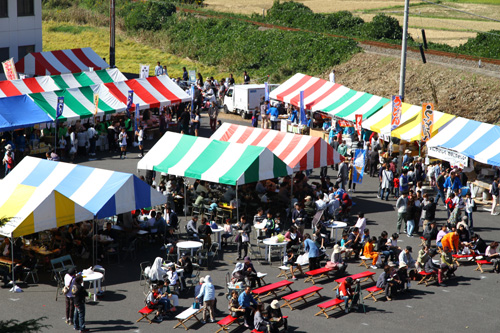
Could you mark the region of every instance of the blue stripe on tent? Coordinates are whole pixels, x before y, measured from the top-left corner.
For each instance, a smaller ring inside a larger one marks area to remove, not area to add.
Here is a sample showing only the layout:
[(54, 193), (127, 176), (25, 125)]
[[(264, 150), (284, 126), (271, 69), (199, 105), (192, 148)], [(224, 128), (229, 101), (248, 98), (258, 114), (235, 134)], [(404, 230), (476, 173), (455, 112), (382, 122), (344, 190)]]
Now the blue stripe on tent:
[[(85, 181), (87, 181), (92, 172), (96, 169), (93, 168), (80, 166), (76, 166), (56, 187), (55, 190), (59, 191), (62, 194), (69, 198), (80, 188)], [(97, 212), (91, 211), (95, 214)]]
[(500, 153), (496, 155), (489, 159), (488, 158), (487, 164), (495, 166), (500, 166)]
[(446, 142), (442, 144), (442, 147), (448, 148), (452, 149), (460, 144), (474, 132), (481, 124), (480, 122), (472, 121), (468, 121), (464, 127), (455, 135)]
[(30, 186), (37, 187), (52, 173), (56, 165), (57, 164), (51, 163), (47, 163), (47, 161), (41, 160), (40, 161), (33, 170), (24, 180), (21, 184)]
[(136, 209), (147, 208), (145, 207), (150, 207), (152, 206), (151, 201), (151, 190), (150, 186), (138, 178), (139, 177), (134, 176), (133, 182), (134, 188), (134, 192), (136, 205)]
[[(132, 175), (119, 172), (113, 172), (112, 174), (96, 195), (92, 199), (87, 202), (84, 207), (99, 217), (108, 217), (116, 214), (116, 205), (114, 201), (114, 194), (119, 191), (121, 188)], [(108, 200), (113, 197), (113, 203), (111, 204)], [(102, 203), (106, 203), (104, 207)], [(112, 207), (114, 210), (110, 211)], [(104, 213), (109, 215), (103, 215)]]
[[(496, 126), (492, 126), (491, 128), (462, 152), (463, 154), (473, 158), (477, 155), (482, 152), (493, 143), (496, 139), (500, 137), (500, 128)], [(464, 137), (466, 141), (468, 137)]]
[(97, 218), (103, 218), (111, 216), (116, 215), (116, 202), (114, 194), (101, 208), (97, 214), (96, 213)]

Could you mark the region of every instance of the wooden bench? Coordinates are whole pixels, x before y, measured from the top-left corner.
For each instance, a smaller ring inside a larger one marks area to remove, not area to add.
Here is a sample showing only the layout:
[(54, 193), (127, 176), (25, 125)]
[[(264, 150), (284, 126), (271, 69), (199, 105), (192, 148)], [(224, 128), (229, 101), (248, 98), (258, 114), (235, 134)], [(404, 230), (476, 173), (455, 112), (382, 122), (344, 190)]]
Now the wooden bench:
[(154, 309), (151, 309), (146, 306), (137, 312), (143, 316), (136, 321), (137, 322), (138, 322), (144, 319), (145, 319), (150, 323), (148, 324), (152, 324), (152, 320), (149, 319), (149, 315), (155, 311)]
[(418, 272), (418, 274), (420, 274), (422, 278), (421, 279), (418, 283), (419, 285), (423, 283), (425, 283), (425, 284), (427, 287), (429, 283), (436, 280), (436, 272), (431, 272), (431, 273), (423, 271)]
[(384, 289), (376, 286), (372, 286), (372, 287), (366, 289), (366, 290), (368, 293), (368, 295), (363, 298), (366, 299), (371, 297), (374, 301), (375, 302), (377, 302), (377, 300), (375, 296), (377, 296), (383, 293), (384, 291)]
[(233, 317), (230, 315), (229, 315), (217, 322), (217, 323), (221, 328), (215, 332), (217, 333), (221, 331), (228, 331), (230, 325), (231, 325), (234, 323), (238, 324), (238, 326), (241, 326), (242, 323), (240, 322), (238, 317)]
[(477, 268), (474, 270), (479, 271), (482, 273), (484, 273), (482, 266), (485, 265), (492, 265), (492, 263), (490, 261), (486, 260), (476, 260)]
[(315, 280), (313, 279), (319, 279), (325, 277), (330, 277), (330, 272), (334, 271), (334, 269), (332, 268), (323, 267), (321, 268), (310, 271), (304, 273), (309, 277), (305, 279), (304, 282), (308, 282), (310, 281), (314, 284), (315, 284)]
[(322, 296), (318, 293), (324, 288), (316, 286), (312, 286), (310, 287), (305, 289), (285, 296), (281, 298), (286, 302), (280, 307), (288, 306), (293, 312), (294, 308), (291, 305), (297, 302), (302, 301), (306, 303), (308, 303), (306, 299), (314, 296), (317, 295), (321, 298)]
[(359, 282), (367, 282), (370, 278), (372, 282), (376, 282), (375, 281), (373, 277), (376, 273), (371, 271), (366, 271), (364, 272), (352, 275), (337, 279), (334, 281), (338, 284), (337, 285), (333, 290), (336, 290), (344, 280), (348, 277), (350, 277), (354, 280), (360, 279), (364, 279), (363, 280)]
[(265, 273), (257, 272), (257, 278), (261, 280), (261, 281), (264, 285), (268, 285), (267, 284), (264, 279), (267, 275), (267, 273)]
[(317, 313), (314, 315), (317, 316), (321, 314), (324, 314), (327, 319), (330, 316), (326, 313), (338, 307), (341, 310), (343, 310), (342, 305), (343, 302), (344, 304), (344, 300), (336, 298), (323, 303), (317, 305), (321, 310)]
[(252, 293), (254, 293), (260, 302), (262, 297), (266, 297), (270, 295), (275, 295), (273, 296), (278, 297), (277, 293), (284, 291), (287, 287), (291, 292), (292, 290), (290, 286), (294, 282), (286, 280), (283, 280), (278, 282), (270, 284), (267, 285), (253, 290)]
[[(289, 278), (288, 274), (290, 271), (290, 266), (283, 265), (279, 267), (280, 271), (279, 275), (276, 277), (280, 277), (284, 276), (286, 280), (287, 279)], [(298, 267), (299, 266), (294, 266), (293, 271), (295, 275), (298, 271), (299, 273)], [(300, 265), (300, 266), (303, 270), (307, 265), (308, 267), (308, 263)]]
[(203, 309), (203, 307), (199, 309), (194, 309), (191, 307), (189, 307), (175, 317), (179, 322), (174, 326), (174, 329), (180, 326), (181, 324), (186, 330), (190, 329), (185, 325), (186, 322), (192, 318), (196, 318), (197, 322), (202, 322), (198, 319), (196, 315), (198, 315)]
[(367, 261), (371, 261), (374, 259), (363, 256), (360, 256), (361, 263), (357, 266), (366, 266), (364, 267), (368, 269), (370, 268), (368, 264), (367, 265)]
[(473, 253), (469, 254), (452, 254), (453, 260), (457, 265), (458, 266), (460, 266), (459, 260), (462, 259), (464, 259), (475, 258), (475, 254)]

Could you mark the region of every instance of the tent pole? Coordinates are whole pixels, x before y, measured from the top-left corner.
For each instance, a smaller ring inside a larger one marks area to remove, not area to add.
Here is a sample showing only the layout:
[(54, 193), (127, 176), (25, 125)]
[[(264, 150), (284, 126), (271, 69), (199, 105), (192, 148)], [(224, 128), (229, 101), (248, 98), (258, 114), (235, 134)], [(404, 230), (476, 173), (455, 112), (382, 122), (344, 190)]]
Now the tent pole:
[(238, 193), (238, 184), (236, 184), (236, 203), (237, 207), (236, 205), (237, 211), (237, 218), (236, 222), (240, 221), (239, 220), (239, 208)]
[(294, 177), (294, 173), (292, 171), (291, 180), (291, 185), (290, 202), (290, 217), (291, 215), (291, 214), (293, 210), (293, 189), (294, 179), (293, 181)]
[(10, 248), (12, 264), (11, 275), (12, 273), (12, 289), (10, 289), (11, 292), (15, 292), (16, 283), (15, 282), (14, 269), (15, 265), (14, 260), (14, 239), (11, 233), (10, 242)]
[(185, 179), (183, 180), (184, 188), (184, 204), (185, 202), (184, 209), (185, 217), (185, 221), (186, 223), (188, 218), (187, 207), (187, 189)]
[(94, 267), (97, 259), (97, 247), (96, 236), (97, 234), (96, 229), (97, 225), (95, 217), (94, 218), (93, 222), (92, 245), (92, 267)]

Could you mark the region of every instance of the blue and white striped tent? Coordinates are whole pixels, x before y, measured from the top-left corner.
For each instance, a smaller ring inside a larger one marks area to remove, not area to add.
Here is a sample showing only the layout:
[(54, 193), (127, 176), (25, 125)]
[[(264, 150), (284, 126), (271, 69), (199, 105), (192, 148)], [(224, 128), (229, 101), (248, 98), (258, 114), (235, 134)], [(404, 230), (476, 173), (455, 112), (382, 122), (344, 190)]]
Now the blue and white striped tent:
[(113, 171), (60, 162), (50, 161), (32, 157), (25, 157), (1, 183), (1, 188), (14, 187), (19, 184), (36, 187), (42, 187), (48, 190), (56, 190), (73, 201), (91, 212), (98, 218), (103, 218), (143, 208), (166, 203), (166, 197), (132, 174)]
[(482, 163), (495, 166), (500, 166), (500, 127), (495, 125), (480, 122), (459, 117), (453, 120), (443, 129), (430, 140), (426, 143), (429, 148), (429, 155), (432, 155), (431, 152), (435, 147), (441, 147), (466, 156)]

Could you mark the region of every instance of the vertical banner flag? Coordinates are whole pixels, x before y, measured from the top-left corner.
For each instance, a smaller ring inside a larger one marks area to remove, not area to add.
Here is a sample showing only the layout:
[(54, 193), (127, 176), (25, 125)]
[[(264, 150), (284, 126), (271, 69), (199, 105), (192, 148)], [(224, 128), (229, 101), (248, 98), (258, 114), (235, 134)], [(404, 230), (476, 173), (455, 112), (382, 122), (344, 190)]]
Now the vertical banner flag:
[(363, 149), (356, 149), (355, 152), (354, 160), (353, 165), (354, 163), (353, 174), (353, 182), (358, 184), (362, 183), (365, 165), (366, 151)]
[(189, 70), (189, 78), (190, 82), (196, 82), (196, 71), (194, 70)]
[(142, 78), (148, 78), (149, 76), (150, 65), (146, 65), (142, 64), (140, 66), (140, 70), (139, 77)]
[(64, 98), (62, 95), (60, 98), (59, 96), (57, 101), (56, 116), (56, 121), (61, 115), (62, 117), (64, 106)]
[(361, 114), (355, 114), (355, 128), (357, 132), (358, 136), (358, 138), (361, 138), (362, 124), (362, 119), (363, 115)]
[(391, 125), (391, 132), (397, 128), (401, 123), (402, 105), (402, 103), (401, 96), (397, 95), (393, 95), (392, 98), (392, 104)]
[(135, 131), (138, 131), (138, 126), (140, 119), (140, 106), (138, 102), (136, 105), (135, 103)]
[(128, 118), (130, 115), (130, 109), (132, 108), (133, 104), (134, 91), (133, 90), (129, 90), (128, 92), (127, 103), (126, 111)]
[(93, 96), (95, 109), (94, 110), (94, 116), (97, 115), (98, 111), (99, 95), (100, 94), (94, 94)]
[(13, 58), (11, 58), (3, 62), (2, 63), (3, 69), (7, 80), (14, 80), (18, 79), (16, 70)]
[(300, 120), (302, 125), (306, 125), (307, 123), (307, 122), (304, 105), (304, 91), (300, 91)]
[(269, 101), (269, 87), (268, 82), (265, 82), (265, 101)]
[(433, 117), (433, 111), (434, 107), (432, 103), (424, 103), (422, 107), (422, 124), (421, 141), (425, 142), (431, 139), (432, 129), (434, 120)]
[(195, 87), (193, 83), (191, 86), (191, 111), (194, 112), (194, 101)]

